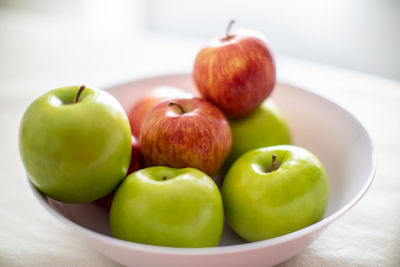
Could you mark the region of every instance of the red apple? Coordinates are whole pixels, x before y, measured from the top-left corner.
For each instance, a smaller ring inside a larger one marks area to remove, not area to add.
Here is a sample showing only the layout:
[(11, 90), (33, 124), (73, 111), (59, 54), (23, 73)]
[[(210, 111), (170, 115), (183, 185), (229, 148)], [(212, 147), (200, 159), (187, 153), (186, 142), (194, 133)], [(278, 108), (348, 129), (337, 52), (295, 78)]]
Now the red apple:
[(158, 103), (147, 115), (141, 129), (140, 138), (141, 150), (145, 159), (149, 164), (154, 165), (168, 166), (176, 168), (191, 167), (196, 168), (211, 176), (217, 173), (230, 150), (232, 139), (231, 129), (227, 120), (223, 113), (216, 107), (208, 101), (198, 98), (184, 99), (180, 99), (168, 100)]
[(139, 138), (140, 130), (144, 119), (149, 110), (153, 107), (158, 103), (164, 100), (169, 99), (180, 97), (178, 98), (194, 97), (191, 93), (175, 87), (169, 86), (159, 86), (154, 89), (148, 94), (144, 95), (133, 107), (129, 113), (128, 117), (130, 122), (132, 134), (138, 138)]
[(243, 117), (249, 114), (259, 106), (271, 93), (276, 81), (276, 70), (273, 56), (270, 49), (260, 33), (248, 30), (244, 30), (235, 34), (229, 34), (229, 29), (232, 23), (229, 24), (226, 36), (212, 41), (198, 53), (195, 61), (193, 73), (194, 81), (201, 95), (215, 104), (227, 115), (232, 118), (238, 118)]
[[(132, 173), (145, 167), (145, 162), (142, 154), (140, 150), (140, 146), (138, 141), (133, 135), (132, 138), (132, 151), (129, 168), (127, 174), (127, 176)], [(116, 189), (113, 192), (99, 199), (94, 201), (94, 203), (104, 208), (110, 209), (111, 205)]]
[(132, 151), (130, 163), (129, 168), (127, 174), (127, 176), (132, 173), (145, 167), (145, 162), (142, 153), (140, 149), (140, 144), (138, 140), (138, 139), (133, 136), (132, 137)]

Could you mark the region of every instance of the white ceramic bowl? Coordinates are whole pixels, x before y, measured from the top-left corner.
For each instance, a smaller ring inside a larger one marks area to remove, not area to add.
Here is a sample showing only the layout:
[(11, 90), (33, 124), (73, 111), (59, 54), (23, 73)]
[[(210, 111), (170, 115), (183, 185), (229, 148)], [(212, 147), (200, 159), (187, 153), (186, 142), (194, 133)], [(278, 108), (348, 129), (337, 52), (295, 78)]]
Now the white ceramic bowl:
[[(33, 185), (31, 187), (39, 202), (53, 215), (76, 230), (80, 234), (87, 238), (99, 252), (124, 265), (145, 266), (254, 266), (264, 266), (275, 265), (288, 259), (297, 254), (313, 241), (328, 225), (355, 205), (368, 189), (374, 177), (376, 162), (373, 146), (370, 136), (357, 119), (344, 109), (324, 98), (302, 89), (279, 83), (271, 96), (286, 117), (290, 126), (294, 144), (304, 147), (316, 154), (324, 165), (328, 175), (330, 190), (330, 196), (327, 209), (324, 217), (321, 221), (300, 230), (272, 239), (247, 244), (231, 231), (229, 226), (225, 225), (222, 239), (219, 247), (205, 248), (177, 248), (153, 246), (119, 240), (111, 237), (108, 221), (108, 215), (106, 211), (91, 203), (79, 204), (66, 204), (47, 199)], [(123, 84), (108, 89), (118, 99), (126, 110), (130, 110), (135, 101), (140, 95), (153, 88), (160, 85), (169, 85), (194, 91), (191, 76), (185, 74), (150, 78)]]

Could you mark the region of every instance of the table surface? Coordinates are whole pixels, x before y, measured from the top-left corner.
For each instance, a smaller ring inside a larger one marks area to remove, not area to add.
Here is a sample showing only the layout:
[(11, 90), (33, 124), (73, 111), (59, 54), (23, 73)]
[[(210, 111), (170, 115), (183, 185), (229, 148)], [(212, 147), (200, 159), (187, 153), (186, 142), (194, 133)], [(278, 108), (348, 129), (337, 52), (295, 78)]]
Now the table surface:
[[(92, 35), (79, 30), (67, 23), (55, 23), (52, 18), (43, 18), (0, 10), (0, 123), (2, 129), (0, 133), (0, 266), (119, 266), (117, 264), (98, 253), (70, 228), (57, 220), (41, 207), (30, 191), (18, 151), (18, 128), (23, 112), (36, 97), (50, 89), (70, 84), (93, 84), (101, 88), (109, 85), (139, 78), (163, 74), (190, 72), (196, 54), (202, 43), (198, 41), (175, 36), (152, 35), (144, 32), (121, 36), (104, 36)], [(331, 225), (304, 251), (281, 265), (288, 266), (400, 266), (400, 173), (397, 166), (400, 153), (400, 82), (324, 65), (277, 56), (278, 80), (304, 88), (328, 98), (352, 112), (365, 126), (372, 136), (377, 151), (378, 167), (373, 185), (361, 201), (345, 215)]]

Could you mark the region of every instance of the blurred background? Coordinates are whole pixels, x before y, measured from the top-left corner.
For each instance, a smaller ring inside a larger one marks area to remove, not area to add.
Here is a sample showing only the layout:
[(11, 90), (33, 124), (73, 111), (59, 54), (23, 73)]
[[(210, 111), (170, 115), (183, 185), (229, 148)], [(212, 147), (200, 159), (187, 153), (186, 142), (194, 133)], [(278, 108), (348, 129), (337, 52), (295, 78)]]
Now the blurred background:
[[(232, 30), (242, 27), (253, 28), (265, 34), (276, 57), (278, 81), (292, 84), (324, 96), (344, 107), (364, 123), (374, 140), (379, 161), (378, 176), (366, 198), (348, 216), (331, 227), (310, 247), (286, 266), (298, 266), (303, 259), (307, 266), (399, 266), (399, 214), (396, 203), (400, 203), (398, 162), (400, 126), (398, 122), (400, 111), (400, 0), (263, 0), (198, 0), (0, 0), (0, 185), (0, 229), (0, 266), (52, 266), (56, 263), (71, 266), (81, 265), (106, 266), (112, 265), (79, 239), (74, 232), (54, 219), (39, 205), (30, 192), (18, 150), (18, 131), (23, 113), (34, 99), (52, 89), (74, 84), (94, 85), (100, 88), (150, 76), (191, 72), (196, 54), (207, 41), (223, 34), (229, 21), (234, 18), (236, 22)], [(6, 259), (12, 264), (3, 264)]]
[(236, 19), (235, 28), (244, 27), (256, 29), (265, 34), (277, 57), (278, 66), (287, 59), (315, 62), (392, 79), (400, 80), (400, 0), (328, 0), (324, 1), (308, 0), (277, 1), (237, 0), (204, 1), (155, 0), (0, 0), (0, 80), (3, 85), (0, 89), (16, 96), (22, 96), (36, 91), (35, 87), (45, 90), (66, 84), (85, 82), (102, 86), (144, 76), (178, 72), (190, 72), (197, 52), (208, 40), (224, 33), (230, 19)]

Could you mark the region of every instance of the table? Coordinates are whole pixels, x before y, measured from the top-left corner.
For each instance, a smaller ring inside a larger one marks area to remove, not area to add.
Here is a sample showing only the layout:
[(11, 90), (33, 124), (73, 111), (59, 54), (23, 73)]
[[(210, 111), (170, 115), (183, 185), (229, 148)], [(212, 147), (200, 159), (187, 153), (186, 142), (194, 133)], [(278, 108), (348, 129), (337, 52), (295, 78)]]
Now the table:
[[(0, 266), (119, 266), (98, 253), (71, 229), (54, 218), (37, 203), (28, 186), (18, 150), (18, 128), (23, 112), (36, 97), (49, 90), (60, 86), (78, 83), (94, 84), (101, 88), (112, 84), (142, 77), (191, 71), (194, 58), (201, 45), (201, 41), (146, 33), (133, 33), (127, 36), (100, 36), (87, 34), (66, 23), (59, 23), (51, 18), (42, 18), (0, 10), (0, 166)], [(400, 149), (400, 82), (315, 63), (297, 60), (277, 55), (278, 81), (305, 88), (330, 99), (352, 112), (366, 127), (372, 136), (378, 156), (378, 167), (375, 180), (364, 198), (349, 212), (331, 225), (304, 251), (281, 265), (288, 266), (400, 266), (400, 173), (398, 169)]]

